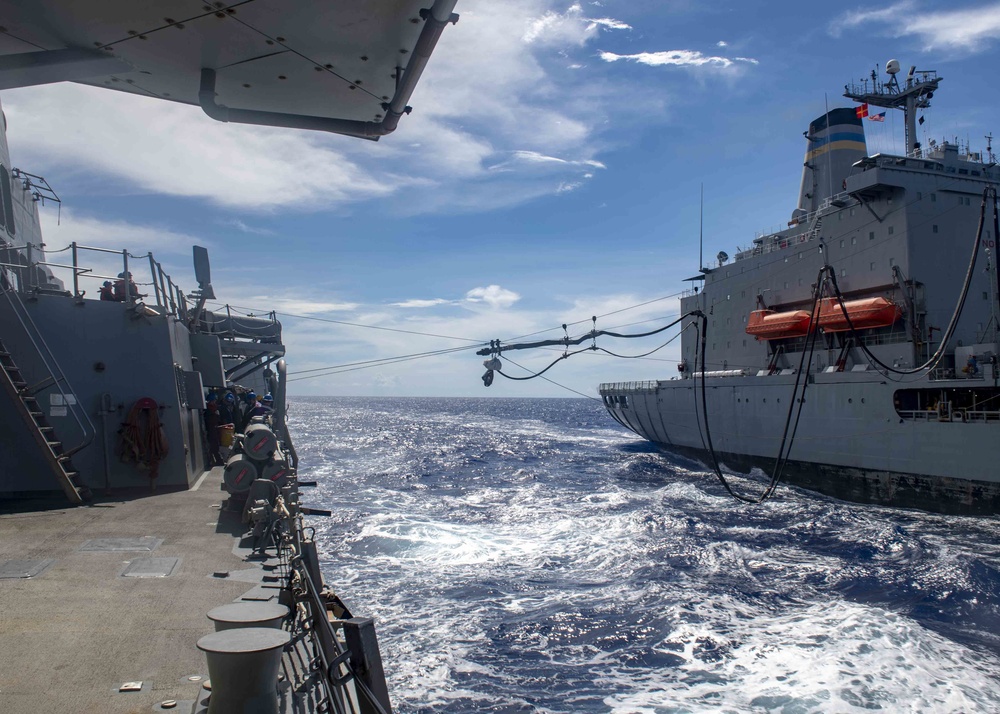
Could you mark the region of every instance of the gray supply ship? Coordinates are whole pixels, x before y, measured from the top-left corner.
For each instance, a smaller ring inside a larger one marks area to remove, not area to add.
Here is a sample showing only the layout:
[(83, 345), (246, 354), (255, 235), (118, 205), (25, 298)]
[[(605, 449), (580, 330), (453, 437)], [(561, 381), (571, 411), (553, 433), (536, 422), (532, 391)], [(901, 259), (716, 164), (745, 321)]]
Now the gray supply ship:
[[(11, 163), (5, 116), (0, 131), (0, 608), (0, 712), (40, 712), (387, 712), (391, 709), (372, 619), (356, 616), (323, 584), (317, 549), (304, 516), (324, 514), (300, 504), (297, 455), (286, 422), (284, 347), (280, 322), (205, 309), (215, 297), (207, 250), (194, 247), (196, 290), (186, 292), (153, 255), (81, 245), (47, 246), (40, 229), (39, 206), (60, 200), (47, 180)], [(0, 2), (0, 90), (68, 80), (196, 106), (219, 121), (324, 131), (375, 141), (395, 130), (444, 28), (457, 20), (454, 0), (322, 4), (296, 1), (131, 3), (42, 0), (32, 3)], [(275, 409), (250, 421), (237, 433), (226, 466), (212, 469), (206, 445), (206, 392), (254, 384), (273, 393)]]
[[(996, 251), (995, 186), (1000, 173), (990, 146), (984, 156), (948, 141), (921, 146), (917, 139), (917, 112), (929, 105), (943, 78), (911, 67), (904, 77), (895, 59), (886, 65), (886, 73), (844, 88), (857, 107), (833, 109), (809, 124), (800, 198), (786, 229), (758, 237), (731, 261), (721, 252), (715, 266), (702, 268), (681, 301), (683, 331), (679, 375), (665, 380), (602, 384), (599, 389), (608, 411), (619, 423), (667, 450), (691, 454), (714, 465), (744, 471), (757, 466), (773, 478), (766, 495), (780, 479), (840, 498), (945, 511), (992, 513), (1000, 508), (1000, 398), (998, 365), (1000, 314)], [(863, 121), (880, 109), (904, 112), (906, 154), (867, 154)]]

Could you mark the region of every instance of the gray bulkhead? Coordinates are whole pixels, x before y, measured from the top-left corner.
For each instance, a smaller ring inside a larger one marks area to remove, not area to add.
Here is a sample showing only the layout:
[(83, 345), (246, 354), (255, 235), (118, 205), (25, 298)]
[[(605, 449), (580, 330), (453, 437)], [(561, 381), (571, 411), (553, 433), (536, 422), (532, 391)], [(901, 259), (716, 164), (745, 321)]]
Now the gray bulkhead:
[[(160, 465), (156, 488), (185, 488), (204, 471), (201, 381), (196, 380), (198, 390), (192, 390), (191, 352), (187, 327), (168, 316), (139, 316), (123, 303), (79, 300), (60, 295), (40, 295), (24, 302), (42, 337), (55, 355), (80, 406), (87, 412), (96, 429), (95, 442), (72, 457), (85, 483), (95, 490), (105, 487), (106, 468), (111, 488), (151, 488), (148, 472), (119, 458), (119, 430), (133, 404), (141, 397), (152, 397), (160, 407), (159, 417), (170, 448)], [(26, 426), (8, 404), (3, 410), (3, 468), (0, 477), (0, 493), (39, 492), (58, 488), (33, 445)], [(61, 441), (71, 447), (84, 438), (75, 422), (52, 402), (52, 392), (41, 394), (40, 405)], [(30, 359), (31, 349), (16, 330), (4, 342), (30, 384), (42, 380), (45, 375)], [(104, 417), (99, 413), (104, 402), (111, 404), (111, 413)], [(109, 457), (105, 465), (105, 442)], [(0, 324), (7, 317), (0, 311)]]
[[(191, 353), (191, 335), (186, 325), (170, 315), (152, 315), (118, 302), (103, 302), (96, 299), (76, 299), (46, 266), (37, 266), (30, 278), (24, 268), (7, 268), (13, 281), (39, 289), (14, 291), (25, 312), (21, 315), (8, 298), (0, 295), (0, 339), (29, 386), (44, 382), (48, 374), (32, 341), (48, 348), (66, 377), (65, 388), (89, 416), (95, 431), (93, 443), (71, 456), (83, 483), (94, 489), (151, 488), (147, 473), (119, 458), (119, 428), (137, 399), (150, 396), (163, 408), (158, 411), (170, 449), (159, 468), (157, 488), (185, 488), (204, 471), (202, 383)], [(60, 488), (11, 397), (4, 390), (0, 394), (0, 497), (56, 492)], [(36, 197), (27, 183), (12, 177), (9, 191), (0, 184), (2, 227), (0, 231), (0, 263), (25, 264), (25, 244), (34, 245), (33, 262), (63, 262), (68, 253), (44, 254), (37, 248), (43, 244)], [(41, 388), (37, 394), (38, 404), (63, 447), (70, 449), (84, 438), (79, 426), (51, 388)], [(0, 180), (12, 170), (8, 149), (5, 117), (0, 135)], [(102, 404), (111, 404), (111, 412), (102, 418)], [(218, 369), (202, 371), (221, 374), (221, 354)]]

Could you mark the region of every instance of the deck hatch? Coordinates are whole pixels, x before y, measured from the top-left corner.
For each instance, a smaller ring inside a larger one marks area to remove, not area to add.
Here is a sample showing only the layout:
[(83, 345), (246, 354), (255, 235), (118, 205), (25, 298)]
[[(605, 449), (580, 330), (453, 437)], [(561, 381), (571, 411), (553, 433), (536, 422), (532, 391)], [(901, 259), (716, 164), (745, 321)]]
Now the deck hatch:
[(121, 573), (121, 577), (151, 578), (168, 577), (174, 573), (180, 564), (180, 558), (160, 557), (141, 557), (131, 560)]
[(39, 559), (37, 560), (8, 560), (0, 561), (0, 579), (23, 579), (35, 577), (41, 574), (57, 561), (53, 559)]
[(163, 542), (162, 538), (147, 536), (143, 537), (109, 538), (99, 538), (88, 540), (81, 545), (79, 551), (102, 552), (131, 551), (151, 552), (157, 549)]

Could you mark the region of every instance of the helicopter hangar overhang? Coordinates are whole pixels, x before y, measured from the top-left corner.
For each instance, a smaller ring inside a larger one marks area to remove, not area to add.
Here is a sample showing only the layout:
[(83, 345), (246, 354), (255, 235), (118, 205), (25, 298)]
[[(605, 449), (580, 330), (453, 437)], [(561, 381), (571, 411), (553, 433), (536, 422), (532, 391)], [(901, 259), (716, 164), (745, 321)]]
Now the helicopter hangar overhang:
[(321, 2), (302, 0), (250, 0), (232, 3), (173, 0), (140, 3), (135, 0), (0, 0), (0, 89), (69, 81), (199, 106), (212, 118), (223, 121), (326, 131), (375, 140), (393, 131), (402, 115), (409, 112), (408, 101), (445, 26), (458, 20), (453, 10), (457, 0), (372, 0), (349, 2)]

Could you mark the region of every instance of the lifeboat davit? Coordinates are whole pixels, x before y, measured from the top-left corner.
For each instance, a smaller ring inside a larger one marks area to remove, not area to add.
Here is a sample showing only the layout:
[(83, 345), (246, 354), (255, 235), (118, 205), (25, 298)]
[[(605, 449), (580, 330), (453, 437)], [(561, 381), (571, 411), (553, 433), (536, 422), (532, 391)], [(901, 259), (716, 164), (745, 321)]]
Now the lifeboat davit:
[(778, 312), (771, 310), (757, 310), (750, 313), (745, 332), (762, 340), (769, 340), (800, 337), (808, 334), (810, 322), (810, 312), (805, 310)]
[[(822, 299), (818, 323), (825, 332), (843, 332), (851, 329), (848, 323), (847, 316), (855, 329), (867, 329), (891, 326), (902, 316), (902, 310), (898, 305), (883, 297), (870, 298), (846, 301), (842, 309), (838, 300), (834, 298)], [(846, 317), (843, 309), (847, 311)]]

